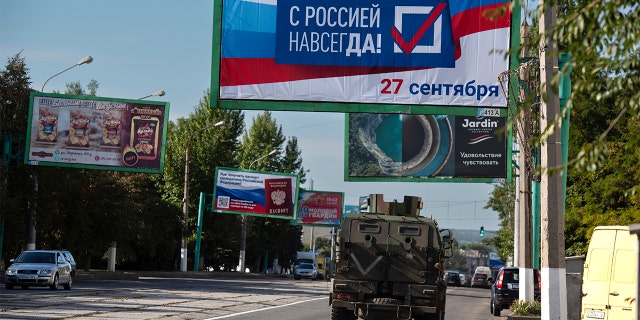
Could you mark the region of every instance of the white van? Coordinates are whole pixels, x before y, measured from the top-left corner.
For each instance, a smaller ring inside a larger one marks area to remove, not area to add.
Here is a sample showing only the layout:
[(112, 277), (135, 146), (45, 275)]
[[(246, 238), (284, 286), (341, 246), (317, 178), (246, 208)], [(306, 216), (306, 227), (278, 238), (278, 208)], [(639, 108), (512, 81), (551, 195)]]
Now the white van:
[(630, 234), (628, 226), (600, 226), (595, 228), (589, 246), (584, 266), (582, 293), (581, 319), (630, 320), (635, 319), (636, 313), (637, 286), (636, 277), (638, 265), (638, 240), (636, 236)]

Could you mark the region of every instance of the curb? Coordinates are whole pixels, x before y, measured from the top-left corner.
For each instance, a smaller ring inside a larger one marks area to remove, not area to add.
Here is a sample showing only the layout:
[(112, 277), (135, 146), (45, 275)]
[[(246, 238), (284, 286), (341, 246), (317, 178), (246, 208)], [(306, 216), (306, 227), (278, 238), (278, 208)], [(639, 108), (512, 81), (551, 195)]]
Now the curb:
[[(142, 278), (186, 278), (209, 279), (235, 279), (239, 278), (252, 279), (275, 278), (288, 278), (292, 276), (290, 275), (251, 273), (225, 272), (192, 272), (166, 271), (117, 271), (113, 272), (103, 271), (83, 271), (77, 270), (73, 280), (77, 282), (88, 281), (108, 281), (121, 280), (136, 281)], [(0, 283), (4, 283), (5, 277), (4, 272), (0, 272)]]

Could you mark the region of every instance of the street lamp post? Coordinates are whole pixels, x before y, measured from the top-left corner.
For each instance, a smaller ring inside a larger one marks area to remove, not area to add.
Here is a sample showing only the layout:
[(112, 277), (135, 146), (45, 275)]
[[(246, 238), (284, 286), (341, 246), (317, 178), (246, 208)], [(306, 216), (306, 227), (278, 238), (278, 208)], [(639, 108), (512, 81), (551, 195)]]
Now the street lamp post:
[(86, 56), (86, 57), (77, 62), (76, 64), (66, 69), (59, 72), (48, 78), (45, 82), (42, 87), (41, 92), (44, 92), (44, 88), (48, 81), (57, 76), (77, 66), (84, 64), (88, 64), (92, 62), (93, 60), (94, 59), (90, 56)]
[[(31, 177), (33, 181), (32, 193), (28, 202), (28, 211), (27, 234), (27, 239), (26, 250), (34, 250), (36, 247), (36, 225), (35, 220), (37, 211), (38, 193), (38, 176), (37, 172), (34, 167), (31, 173)], [(51, 79), (75, 67), (84, 64), (90, 64), (94, 59), (90, 56), (86, 56), (86, 57), (77, 62), (76, 64), (57, 73), (48, 78), (44, 83), (40, 91), (43, 92), (46, 85)]]
[[(225, 121), (220, 121), (212, 125), (202, 128), (198, 130), (193, 134), (189, 135), (186, 146), (185, 153), (185, 169), (184, 178), (183, 213), (183, 227), (181, 241), (181, 256), (180, 271), (185, 272), (187, 269), (187, 254), (188, 232), (188, 208), (189, 186), (189, 165), (190, 147), (191, 139), (199, 133), (209, 129), (223, 125)], [(197, 263), (197, 261), (193, 263)]]
[[(239, 271), (244, 274), (245, 271), (245, 261), (246, 243), (247, 221), (247, 216), (243, 214), (242, 218), (241, 235), (241, 242), (239, 260)], [(260, 160), (270, 156), (276, 153), (278, 149), (273, 149), (267, 154), (253, 161), (249, 166), (249, 170), (251, 170), (252, 166)]]
[(159, 90), (149, 95), (142, 97), (136, 100), (141, 100), (154, 96), (163, 96), (165, 95), (165, 91), (163, 90)]

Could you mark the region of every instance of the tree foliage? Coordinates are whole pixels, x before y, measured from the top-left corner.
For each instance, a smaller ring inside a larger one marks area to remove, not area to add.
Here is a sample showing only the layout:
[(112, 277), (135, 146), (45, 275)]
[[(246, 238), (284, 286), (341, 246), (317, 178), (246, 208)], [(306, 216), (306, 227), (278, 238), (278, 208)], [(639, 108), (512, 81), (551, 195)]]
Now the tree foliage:
[[(640, 49), (638, 45), (640, 37), (640, 4), (624, 0), (602, 1), (585, 1), (570, 0), (553, 2), (558, 8), (557, 22), (547, 37), (552, 37), (562, 52), (569, 54), (570, 60), (563, 71), (570, 71), (571, 83), (571, 95), (567, 103), (570, 109), (570, 128), (565, 233), (567, 256), (584, 254), (593, 228), (598, 225), (626, 225), (640, 222), (640, 201), (638, 193), (640, 178), (638, 171), (640, 139), (638, 133), (640, 118)], [(528, 44), (530, 52), (539, 52), (538, 42), (535, 35)], [(552, 80), (556, 87), (559, 82), (559, 76)], [(535, 20), (532, 29), (538, 27)]]
[(497, 236), (488, 240), (488, 243), (494, 246), (502, 261), (508, 261), (513, 257), (514, 241), (514, 221), (515, 199), (515, 181), (510, 181), (512, 182), (497, 184), (495, 185), (488, 203), (484, 208), (489, 208), (499, 213), (500, 222), (500, 228), (497, 233)]
[[(117, 248), (117, 268), (124, 270), (177, 270), (180, 262), (180, 242), (184, 220), (182, 211), (185, 170), (185, 151), (188, 145), (190, 152), (189, 166), (188, 233), (188, 252), (194, 252), (200, 193), (205, 193), (205, 205), (210, 205), (216, 167), (248, 167), (253, 159), (257, 159), (272, 149), (277, 149), (280, 153), (256, 162), (253, 169), (303, 174), (301, 154), (296, 137), (284, 138), (282, 131), (268, 113), (257, 118), (251, 131), (245, 132), (244, 115), (238, 110), (213, 109), (209, 108), (209, 92), (205, 91), (200, 103), (189, 116), (168, 123), (164, 173), (156, 175), (131, 172), (92, 170), (74, 168), (27, 166), (21, 160), (3, 161), (0, 172), (2, 177), (0, 219), (4, 224), (2, 260), (0, 268), (26, 248), (28, 208), (35, 208), (36, 235), (36, 248), (65, 248), (72, 251), (81, 269), (106, 268), (108, 248), (114, 244)], [(5, 68), (0, 71), (0, 134), (18, 137), (11, 146), (17, 158), (22, 157), (20, 148), (24, 147), (29, 107), (30, 81), (24, 59), (17, 54), (9, 60)], [(205, 209), (202, 226), (201, 255), (204, 265), (217, 270), (230, 270), (236, 267), (239, 248), (240, 215), (214, 214)], [(276, 219), (255, 219), (249, 237), (250, 263), (258, 266), (265, 251), (271, 251), (271, 257), (282, 256), (281, 261), (291, 261), (300, 245), (301, 230), (287, 221)], [(68, 82), (65, 95), (95, 95), (99, 86), (98, 81), (93, 80), (84, 88), (80, 82)], [(31, 196), (35, 189), (29, 181), (37, 181), (39, 186), (36, 198)], [(213, 126), (220, 121), (224, 121), (224, 127)], [(194, 255), (188, 255), (192, 266)], [(30, 178), (37, 175), (37, 180)]]
[(553, 36), (560, 43), (560, 47), (571, 55), (572, 96), (569, 102), (571, 109), (571, 133), (569, 150), (571, 166), (568, 175), (566, 222), (566, 246), (568, 255), (584, 253), (593, 228), (598, 225), (625, 225), (640, 222), (640, 199), (637, 192), (640, 185), (640, 176), (637, 164), (640, 159), (638, 133), (640, 117), (640, 49), (638, 45), (640, 37), (640, 4), (622, 0), (607, 1), (567, 1), (561, 3), (560, 12)]
[[(0, 72), (0, 136), (10, 138), (10, 145), (8, 146), (3, 142), (3, 151), (9, 149), (11, 154), (18, 155), (20, 150), (24, 145), (24, 138), (26, 133), (29, 104), (29, 96), (32, 91), (29, 87), (31, 83), (24, 58), (17, 54), (8, 59), (6, 66)], [(0, 161), (0, 224), (3, 224), (3, 257), (15, 257), (26, 244), (26, 232), (27, 200), (30, 184), (29, 172), (17, 166), (21, 163), (21, 158)], [(0, 263), (1, 268), (4, 263)]]
[[(250, 130), (244, 133), (239, 153), (241, 167), (254, 170), (289, 173), (303, 173), (301, 164), (300, 151), (297, 145), (297, 139), (292, 138), (287, 141), (280, 127), (272, 117), (270, 112), (265, 111), (254, 118)], [(246, 264), (252, 270), (259, 270), (265, 256), (278, 257), (278, 261), (294, 261), (296, 252), (302, 248), (301, 238), (302, 232), (301, 227), (290, 224), (288, 220), (265, 218), (257, 218), (249, 217), (248, 221), (247, 240)], [(275, 154), (269, 154), (273, 150), (278, 150)], [(284, 154), (279, 150), (284, 150)]]
[[(163, 199), (182, 211), (185, 177), (185, 153), (188, 145), (190, 150), (189, 163), (189, 188), (188, 211), (189, 239), (188, 252), (194, 252), (200, 196), (201, 191), (207, 195), (212, 193), (216, 167), (234, 167), (238, 166), (237, 150), (239, 146), (239, 138), (244, 130), (244, 115), (236, 110), (213, 109), (209, 108), (209, 92), (206, 91), (192, 114), (185, 118), (179, 118), (175, 123), (171, 121), (167, 134), (169, 143), (167, 144), (164, 175), (157, 177), (157, 187), (162, 191)], [(237, 263), (239, 245), (238, 238), (232, 230), (239, 230), (239, 223), (236, 216), (223, 214), (213, 214), (207, 209), (203, 217), (200, 254), (205, 267), (211, 267), (215, 270), (231, 270)], [(183, 220), (181, 212), (176, 221), (178, 227)], [(212, 200), (209, 195), (204, 202), (210, 206)], [(222, 126), (214, 126), (221, 121), (225, 121)], [(189, 259), (195, 258), (188, 255)]]

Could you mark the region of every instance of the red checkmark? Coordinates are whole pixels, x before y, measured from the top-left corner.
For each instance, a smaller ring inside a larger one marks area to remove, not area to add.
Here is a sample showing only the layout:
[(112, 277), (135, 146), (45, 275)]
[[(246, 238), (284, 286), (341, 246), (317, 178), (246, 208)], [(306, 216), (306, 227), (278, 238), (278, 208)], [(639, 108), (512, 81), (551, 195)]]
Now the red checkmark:
[(439, 17), (446, 6), (446, 3), (439, 3), (429, 15), (425, 21), (411, 39), (408, 44), (404, 39), (400, 33), (395, 26), (392, 26), (392, 36), (398, 45), (402, 50), (406, 54), (410, 54), (417, 45), (418, 41), (423, 37), (427, 30), (434, 24), (435, 20)]

